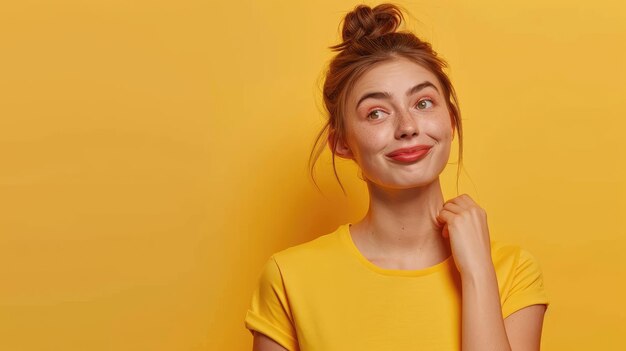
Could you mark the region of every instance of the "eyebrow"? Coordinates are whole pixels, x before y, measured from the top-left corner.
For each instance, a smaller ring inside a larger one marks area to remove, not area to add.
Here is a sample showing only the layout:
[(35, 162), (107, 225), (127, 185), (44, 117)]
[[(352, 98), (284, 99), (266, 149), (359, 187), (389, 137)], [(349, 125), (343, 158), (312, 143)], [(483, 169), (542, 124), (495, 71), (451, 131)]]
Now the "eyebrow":
[[(357, 103), (356, 108), (358, 108), (362, 101), (369, 98), (386, 99), (391, 99), (391, 94), (388, 92), (371, 92), (367, 93), (360, 98)], [(406, 96), (409, 96), (418, 92), (426, 88), (427, 87), (431, 87), (435, 89), (439, 94), (439, 91), (435, 85), (429, 81), (425, 81), (419, 84), (418, 84), (411, 88), (406, 92)]]

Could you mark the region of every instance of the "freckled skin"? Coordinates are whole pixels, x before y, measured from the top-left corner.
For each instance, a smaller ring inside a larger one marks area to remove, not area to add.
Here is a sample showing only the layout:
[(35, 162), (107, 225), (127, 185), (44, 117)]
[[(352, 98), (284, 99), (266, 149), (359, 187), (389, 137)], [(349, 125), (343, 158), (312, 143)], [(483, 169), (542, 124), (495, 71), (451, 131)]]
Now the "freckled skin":
[[(373, 186), (394, 189), (402, 189), (424, 186), (434, 181), (444, 169), (449, 159), (454, 128), (452, 116), (448, 110), (441, 86), (435, 75), (421, 66), (405, 58), (396, 58), (378, 64), (358, 79), (348, 95), (345, 118), (346, 132), (346, 140), (338, 144), (338, 156), (354, 160), (360, 167), (364, 178)], [(408, 147), (423, 144), (434, 146), (428, 155), (415, 163), (401, 164), (394, 161), (385, 155), (399, 148)], [(427, 87), (407, 97), (406, 91), (424, 81), (431, 81), (437, 88)], [(388, 92), (392, 98), (367, 98), (357, 107), (358, 100), (364, 95), (372, 92)]]

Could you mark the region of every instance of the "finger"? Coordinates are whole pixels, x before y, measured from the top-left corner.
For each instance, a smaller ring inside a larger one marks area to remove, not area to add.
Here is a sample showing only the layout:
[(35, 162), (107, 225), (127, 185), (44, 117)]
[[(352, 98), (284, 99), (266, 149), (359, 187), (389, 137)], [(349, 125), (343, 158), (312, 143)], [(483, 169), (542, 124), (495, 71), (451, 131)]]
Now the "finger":
[(437, 221), (441, 224), (445, 224), (449, 222), (455, 214), (450, 211), (446, 210), (447, 209), (442, 209), (437, 216)]
[(484, 209), (475, 202), (469, 195), (465, 194), (462, 195), (456, 198), (459, 200), (455, 203), (459, 205), (463, 208), (468, 211), (472, 211), (476, 209), (480, 209), (480, 212), (484, 212)]
[(463, 194), (460, 196), (456, 198), (458, 199), (460, 204), (464, 206), (464, 207), (477, 206), (477, 204), (470, 195), (466, 194)]
[(445, 238), (449, 238), (449, 235), (448, 226), (444, 226), (442, 232), (442, 236)]
[(465, 199), (463, 199), (463, 195), (461, 195), (450, 199), (443, 203), (445, 204), (442, 205), (451, 204), (455, 204), (462, 207), (466, 207), (467, 205), (467, 203)]
[(444, 204), (443, 209), (445, 209), (456, 214), (460, 214), (464, 209), (462, 206), (456, 203), (452, 202), (449, 202)]

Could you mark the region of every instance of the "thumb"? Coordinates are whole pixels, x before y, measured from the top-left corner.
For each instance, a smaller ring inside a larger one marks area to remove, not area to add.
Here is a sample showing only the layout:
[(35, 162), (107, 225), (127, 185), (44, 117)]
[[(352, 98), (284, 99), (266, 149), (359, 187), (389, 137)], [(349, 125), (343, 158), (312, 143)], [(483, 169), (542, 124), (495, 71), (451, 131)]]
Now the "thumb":
[(449, 238), (449, 234), (448, 227), (447, 225), (444, 225), (442, 232), (442, 236), (445, 238)]
[(437, 214), (435, 217), (435, 223), (440, 227), (441, 227), (445, 225), (445, 221), (440, 216), (440, 214)]

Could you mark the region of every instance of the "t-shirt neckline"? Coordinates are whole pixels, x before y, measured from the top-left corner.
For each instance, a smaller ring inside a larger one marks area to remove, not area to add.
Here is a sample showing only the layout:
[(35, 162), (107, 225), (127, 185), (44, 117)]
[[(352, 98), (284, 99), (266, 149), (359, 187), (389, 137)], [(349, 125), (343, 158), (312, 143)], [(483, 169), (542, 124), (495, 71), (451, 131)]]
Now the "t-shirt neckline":
[(451, 265), (453, 261), (452, 255), (447, 258), (443, 261), (432, 266), (421, 269), (414, 270), (392, 269), (383, 268), (376, 265), (367, 259), (360, 251), (352, 239), (349, 228), (353, 223), (345, 223), (338, 228), (340, 239), (351, 253), (367, 268), (377, 273), (390, 276), (405, 276), (412, 277), (428, 275), (445, 269)]

